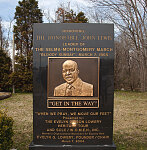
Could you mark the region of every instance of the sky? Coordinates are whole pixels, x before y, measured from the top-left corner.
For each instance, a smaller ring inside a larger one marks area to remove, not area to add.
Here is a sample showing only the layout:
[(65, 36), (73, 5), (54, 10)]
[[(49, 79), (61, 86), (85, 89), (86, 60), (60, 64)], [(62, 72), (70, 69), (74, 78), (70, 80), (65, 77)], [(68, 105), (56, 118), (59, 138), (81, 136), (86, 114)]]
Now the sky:
[[(3, 26), (7, 31), (10, 26), (10, 22), (12, 21), (12, 25), (11, 25), (12, 27), (14, 23), (14, 19), (13, 21), (16, 6), (18, 6), (18, 1), (20, 0), (0, 0), (0, 17), (2, 18), (2, 22)], [(48, 12), (46, 11), (50, 10), (50, 15), (54, 17), (54, 13), (57, 8), (61, 3), (65, 3), (66, 7), (69, 2), (69, 0), (38, 0), (38, 4), (39, 8), (43, 10), (44, 12)], [(88, 6), (89, 6), (89, 4), (87, 0), (70, 0), (70, 7), (76, 11), (79, 11), (83, 9)], [(45, 16), (43, 19), (45, 23), (48, 22)], [(80, 10), (78, 10), (78, 5), (79, 7)]]
[[(16, 6), (18, 6), (18, 1), (20, 0), (0, 0), (0, 17), (2, 18), (4, 27), (6, 27), (6, 28), (10, 26), (10, 21), (12, 21), (13, 20)], [(69, 0), (38, 0), (38, 4), (39, 8), (45, 11), (50, 10), (50, 13), (53, 17), (54, 13), (53, 15), (54, 12), (61, 3), (65, 3), (65, 5), (67, 5), (69, 1)], [(77, 11), (78, 7), (77, 6), (78, 4), (80, 9), (87, 7), (89, 5), (87, 0), (70, 0), (70, 3), (71, 8)], [(47, 22), (46, 18), (44, 16), (44, 22)]]
[[(19, 6), (18, 3), (19, 0), (0, 0), (0, 16), (2, 19), (2, 25), (5, 31), (5, 36), (7, 37), (9, 32), (10, 50), (10, 55), (12, 55), (12, 50), (11, 52), (12, 46), (12, 41), (13, 33), (12, 35), (13, 28), (14, 22), (15, 24), (14, 15), (16, 6)], [(84, 11), (86, 7), (90, 6), (89, 5), (88, 0), (42, 0), (38, 0), (38, 5), (39, 9), (43, 10), (45, 12), (50, 11), (50, 15), (54, 18), (55, 14), (54, 13), (57, 9), (58, 6), (63, 3), (67, 6), (69, 2), (70, 1), (70, 8), (77, 12)], [(47, 17), (43, 17), (44, 24), (45, 23), (47, 23), (49, 21), (45, 18)]]

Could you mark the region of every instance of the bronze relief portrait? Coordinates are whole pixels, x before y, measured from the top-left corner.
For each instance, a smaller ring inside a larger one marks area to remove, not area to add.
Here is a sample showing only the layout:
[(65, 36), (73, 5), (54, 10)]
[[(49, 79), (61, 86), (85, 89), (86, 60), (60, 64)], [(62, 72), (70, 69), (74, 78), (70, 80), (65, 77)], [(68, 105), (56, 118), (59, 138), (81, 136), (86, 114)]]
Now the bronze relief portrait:
[(66, 82), (58, 86), (54, 89), (54, 96), (93, 96), (93, 85), (85, 82), (83, 81), (82, 80), (79, 76), (79, 71), (78, 66), (76, 62), (72, 60), (67, 60), (63, 63), (62, 68), (62, 75), (65, 81)]
[(81, 57), (76, 58), (68, 57), (69, 58), (51, 57), (53, 58), (48, 58), (48, 73), (47, 92), (47, 97), (99, 97), (99, 58), (79, 58)]

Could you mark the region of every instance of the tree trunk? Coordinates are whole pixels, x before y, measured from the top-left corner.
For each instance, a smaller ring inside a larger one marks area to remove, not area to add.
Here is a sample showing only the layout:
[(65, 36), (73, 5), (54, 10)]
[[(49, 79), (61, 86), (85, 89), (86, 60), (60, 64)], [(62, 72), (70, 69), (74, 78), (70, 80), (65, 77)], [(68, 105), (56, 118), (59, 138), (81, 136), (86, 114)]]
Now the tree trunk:
[(146, 65), (144, 61), (144, 58), (141, 54), (140, 61), (140, 81), (141, 87), (140, 91), (143, 92), (145, 92), (146, 84)]

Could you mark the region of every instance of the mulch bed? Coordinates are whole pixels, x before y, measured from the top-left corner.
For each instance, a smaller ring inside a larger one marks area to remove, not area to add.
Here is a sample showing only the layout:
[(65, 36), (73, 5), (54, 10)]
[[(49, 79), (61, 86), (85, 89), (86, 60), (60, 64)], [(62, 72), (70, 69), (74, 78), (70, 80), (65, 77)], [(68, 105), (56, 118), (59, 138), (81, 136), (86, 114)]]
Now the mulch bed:
[(0, 92), (0, 100), (2, 100), (8, 98), (13, 94), (9, 92)]

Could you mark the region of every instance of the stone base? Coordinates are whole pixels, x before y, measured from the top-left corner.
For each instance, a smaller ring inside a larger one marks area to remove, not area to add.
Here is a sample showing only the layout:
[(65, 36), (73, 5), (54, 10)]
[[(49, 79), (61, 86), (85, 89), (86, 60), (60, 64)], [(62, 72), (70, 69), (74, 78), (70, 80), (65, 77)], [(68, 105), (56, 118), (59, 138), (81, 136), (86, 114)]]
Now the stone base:
[(116, 150), (116, 147), (114, 143), (111, 145), (34, 145), (33, 142), (29, 145), (29, 150)]

